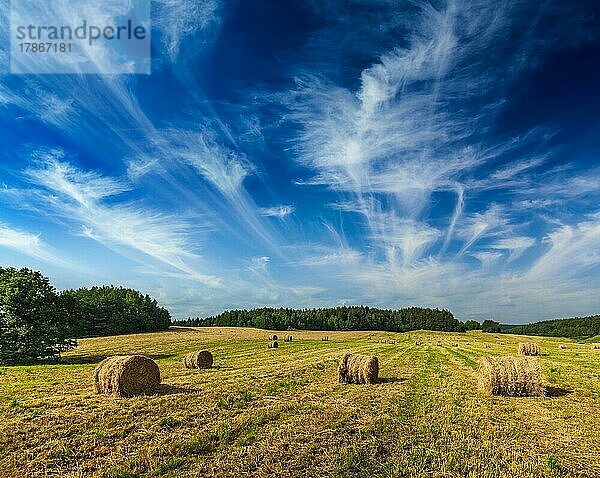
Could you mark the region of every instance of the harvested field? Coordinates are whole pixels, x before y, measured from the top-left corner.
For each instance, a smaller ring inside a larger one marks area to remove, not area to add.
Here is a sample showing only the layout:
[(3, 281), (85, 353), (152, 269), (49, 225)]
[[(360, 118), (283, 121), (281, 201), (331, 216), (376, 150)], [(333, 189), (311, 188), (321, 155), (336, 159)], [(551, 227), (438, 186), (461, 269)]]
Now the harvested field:
[[(530, 337), (503, 335), (504, 348), (489, 335), (475, 331), (464, 334), (421, 332), (394, 334), (374, 332), (328, 332), (329, 344), (321, 342), (324, 332), (294, 331), (294, 340), (275, 351), (266, 348), (265, 338), (274, 331), (228, 328), (176, 328), (160, 333), (86, 339), (60, 363), (0, 368), (0, 469), (2, 478), (42, 477), (143, 478), (271, 476), (320, 478), (324, 476), (381, 477), (600, 477), (600, 361), (589, 343), (580, 349), (563, 338), (543, 340), (550, 353), (536, 357), (547, 386), (547, 397), (508, 397), (484, 394), (479, 390), (477, 369), (481, 356), (515, 355), (519, 343), (536, 341)], [(94, 393), (94, 369), (105, 357), (118, 354), (145, 354), (160, 366), (162, 385), (157, 394), (125, 398)], [(346, 351), (379, 357), (379, 381), (371, 386), (338, 384), (338, 362)], [(217, 365), (199, 372), (182, 367), (185, 354), (204, 349), (212, 351)], [(377, 342), (392, 337), (395, 347)]]

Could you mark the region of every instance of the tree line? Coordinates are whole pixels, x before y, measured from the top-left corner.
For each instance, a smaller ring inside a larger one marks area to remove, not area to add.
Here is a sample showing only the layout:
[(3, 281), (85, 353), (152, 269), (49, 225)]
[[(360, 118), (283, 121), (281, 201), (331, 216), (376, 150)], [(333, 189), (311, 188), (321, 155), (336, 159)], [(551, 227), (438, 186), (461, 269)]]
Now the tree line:
[(454, 317), (450, 311), (430, 308), (413, 307), (396, 310), (372, 308), (367, 306), (346, 306), (333, 308), (305, 309), (277, 308), (260, 308), (248, 310), (229, 310), (217, 315), (206, 318), (189, 318), (184, 320), (174, 321), (174, 325), (187, 326), (221, 326), (252, 327), (275, 330), (297, 329), (302, 330), (378, 330), (396, 332), (403, 332), (422, 329), (455, 332), (465, 332), (465, 325)]
[(511, 334), (533, 335), (559, 337), (564, 337), (576, 339), (582, 339), (600, 335), (600, 315), (594, 315), (596, 316), (580, 317), (564, 319), (557, 319), (538, 322), (526, 325), (512, 326), (504, 331)]
[(109, 286), (95, 286), (90, 288), (82, 288), (75, 290), (68, 290), (62, 293), (62, 297), (73, 315), (73, 333), (75, 337), (84, 337), (105, 336), (165, 330), (170, 326), (171, 320), (170, 314), (166, 308), (160, 306), (155, 299), (136, 290), (128, 288)]
[(95, 287), (58, 292), (48, 279), (39, 272), (24, 268), (20, 269), (0, 267), (0, 364), (28, 363), (41, 358), (57, 358), (63, 352), (77, 346), (77, 338), (166, 330), (170, 325), (170, 313), (164, 308), (159, 306), (156, 300), (133, 289), (110, 286)]

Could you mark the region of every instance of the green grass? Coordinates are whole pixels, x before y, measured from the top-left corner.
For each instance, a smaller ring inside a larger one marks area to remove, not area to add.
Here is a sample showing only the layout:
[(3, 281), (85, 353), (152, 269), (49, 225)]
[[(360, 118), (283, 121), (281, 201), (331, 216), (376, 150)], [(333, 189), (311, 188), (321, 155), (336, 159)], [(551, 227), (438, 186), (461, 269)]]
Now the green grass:
[[(398, 477), (600, 477), (600, 350), (561, 339), (482, 334), (478, 332), (463, 334), (420, 332), (401, 334), (358, 332), (294, 332), (294, 343), (280, 342), (280, 349), (266, 349), (269, 331), (227, 328), (175, 329), (163, 333), (86, 339), (59, 364), (45, 364), (23, 367), (2, 367), (0, 377), (0, 477), (195, 477), (199, 476)], [(477, 362), (481, 356), (515, 354), (519, 340), (542, 341), (542, 355), (539, 359), (552, 396), (541, 398), (486, 397), (476, 387)], [(93, 394), (93, 369), (105, 356), (114, 354), (143, 353), (155, 359), (160, 366), (164, 387), (158, 395), (123, 399)], [(337, 361), (345, 351), (378, 355), (381, 382), (372, 386), (341, 385), (336, 382)], [(181, 363), (186, 352), (205, 348), (213, 351), (215, 366), (208, 370), (186, 370)], [(396, 340), (395, 344), (378, 343), (383, 338)], [(330, 336), (329, 343), (319, 340), (325, 334)]]

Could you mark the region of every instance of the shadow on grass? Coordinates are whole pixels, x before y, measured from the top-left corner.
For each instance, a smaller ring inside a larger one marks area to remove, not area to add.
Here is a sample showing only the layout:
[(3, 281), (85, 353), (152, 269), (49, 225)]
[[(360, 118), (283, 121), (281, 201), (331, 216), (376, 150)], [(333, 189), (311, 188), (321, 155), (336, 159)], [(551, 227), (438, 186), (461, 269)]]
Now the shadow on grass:
[(201, 392), (201, 389), (197, 388), (188, 387), (184, 387), (173, 385), (166, 384), (162, 383), (156, 395), (164, 396), (164, 395), (187, 394), (195, 394)]
[(553, 398), (565, 396), (569, 394), (573, 393), (573, 390), (564, 389), (559, 387), (548, 386), (547, 388), (546, 386), (546, 397)]
[[(79, 355), (67, 356), (63, 357), (57, 362), (47, 362), (60, 365), (89, 364), (99, 363), (106, 358), (113, 355), (126, 355), (124, 354), (111, 354), (109, 355)], [(154, 360), (158, 360), (171, 358), (176, 356), (176, 354), (143, 354)]]
[(402, 383), (406, 381), (407, 380), (406, 378), (392, 377), (383, 377), (385, 378), (380, 378), (378, 381), (378, 383)]

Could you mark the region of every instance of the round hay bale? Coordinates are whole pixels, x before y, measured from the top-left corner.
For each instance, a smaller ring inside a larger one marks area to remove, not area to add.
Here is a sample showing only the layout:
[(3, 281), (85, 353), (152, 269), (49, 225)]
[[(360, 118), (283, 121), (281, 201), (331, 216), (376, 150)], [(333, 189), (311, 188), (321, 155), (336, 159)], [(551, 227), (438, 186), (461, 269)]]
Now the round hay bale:
[(329, 337), (327, 336), (323, 336), (322, 339), (322, 341), (328, 341), (329, 339)]
[(189, 353), (184, 357), (184, 364), (186, 368), (191, 369), (201, 369), (208, 368), (212, 367), (213, 363), (213, 357), (211, 353), (207, 350), (198, 351)]
[(484, 348), (491, 348), (491, 345), (488, 343), (484, 343)]
[(416, 340), (415, 345), (418, 346), (422, 345), (421, 341), (417, 341)]
[(276, 341), (270, 341), (268, 344), (268, 348), (278, 348), (278, 342)]
[(354, 384), (372, 384), (376, 383), (378, 379), (379, 365), (378, 358), (374, 356), (357, 355), (346, 353), (343, 357), (338, 368), (338, 379), (339, 383)]
[(565, 350), (563, 349), (567, 349), (567, 346), (565, 344), (561, 344), (560, 343), (559, 348)]
[(437, 342), (436, 346), (441, 347), (442, 345), (442, 343), (441, 342)]
[(480, 363), (478, 381), (479, 387), (485, 392), (489, 394), (507, 396), (544, 396), (545, 391), (540, 367), (536, 359), (521, 356), (519, 357), (494, 357), (486, 356), (481, 359)]
[(520, 355), (531, 356), (536, 356), (540, 354), (540, 348), (539, 344), (535, 343), (519, 343), (518, 346), (518, 351)]
[(269, 335), (269, 340), (272, 341), (276, 341), (278, 340), (278, 336), (274, 334), (270, 336)]
[(95, 391), (99, 394), (107, 394), (125, 397), (155, 393), (158, 389), (161, 381), (159, 367), (152, 359), (142, 355), (132, 355), (128, 356), (115, 356), (109, 357), (102, 361), (95, 369), (94, 374)]
[(592, 345), (592, 349), (596, 350), (600, 349), (600, 343), (593, 343)]

